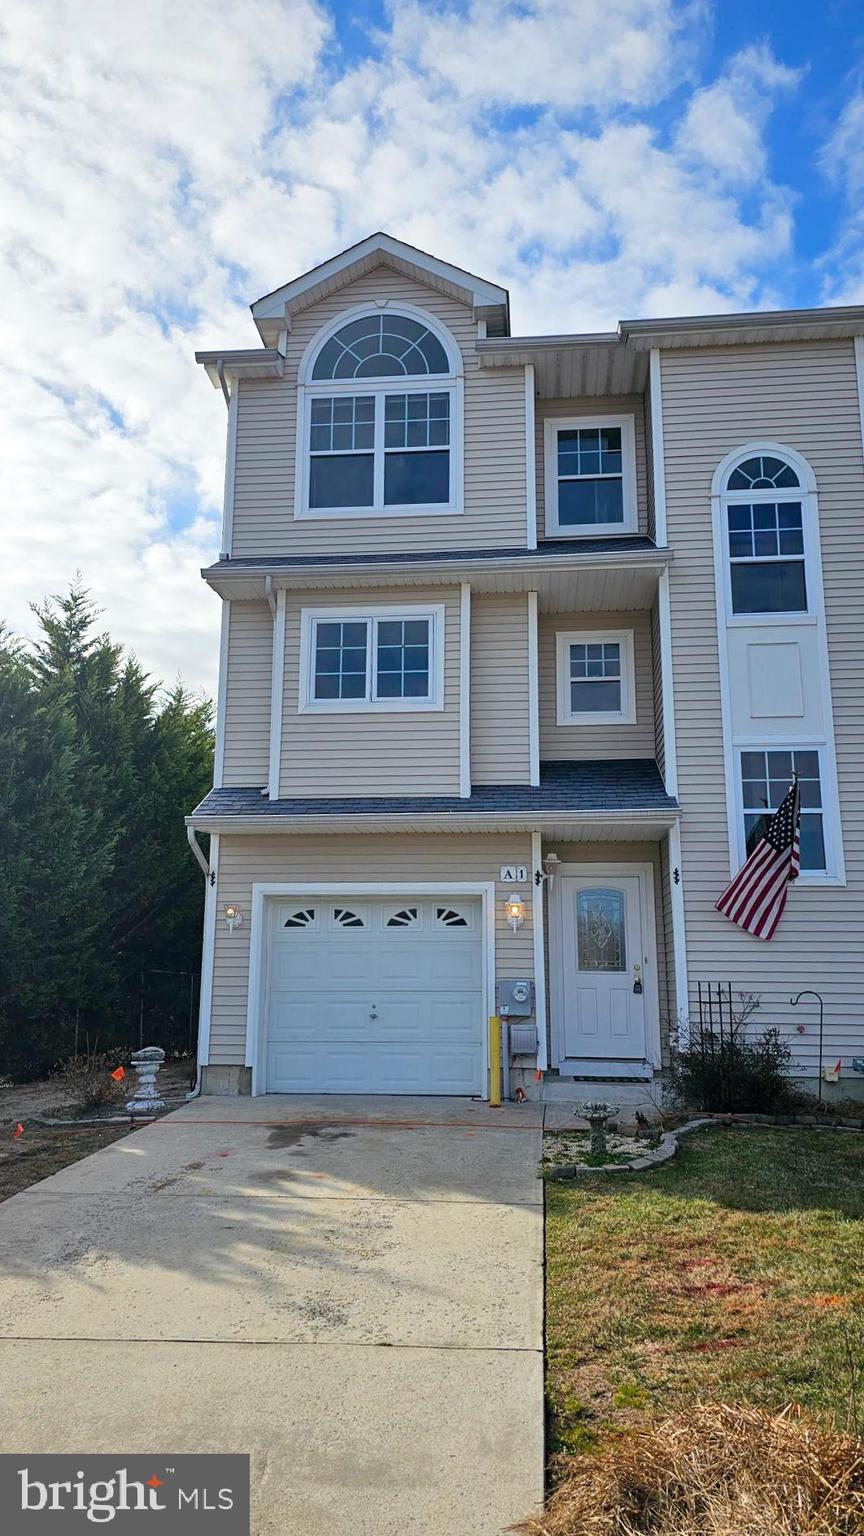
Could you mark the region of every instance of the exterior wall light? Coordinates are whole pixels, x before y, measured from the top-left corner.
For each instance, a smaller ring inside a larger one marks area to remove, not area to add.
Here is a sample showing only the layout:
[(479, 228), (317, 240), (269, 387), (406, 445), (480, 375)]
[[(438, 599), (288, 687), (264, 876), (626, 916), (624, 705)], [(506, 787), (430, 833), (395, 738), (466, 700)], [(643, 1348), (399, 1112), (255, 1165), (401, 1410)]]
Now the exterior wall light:
[(522, 926), (524, 921), (525, 905), (523, 895), (515, 894), (506, 898), (505, 905), (506, 916), (514, 933)]
[(551, 890), (556, 874), (561, 863), (559, 856), (554, 851), (550, 851), (543, 859), (543, 869)]
[(233, 933), (234, 929), (242, 923), (242, 913), (238, 906), (228, 904), (223, 907), (223, 911), (229, 932)]

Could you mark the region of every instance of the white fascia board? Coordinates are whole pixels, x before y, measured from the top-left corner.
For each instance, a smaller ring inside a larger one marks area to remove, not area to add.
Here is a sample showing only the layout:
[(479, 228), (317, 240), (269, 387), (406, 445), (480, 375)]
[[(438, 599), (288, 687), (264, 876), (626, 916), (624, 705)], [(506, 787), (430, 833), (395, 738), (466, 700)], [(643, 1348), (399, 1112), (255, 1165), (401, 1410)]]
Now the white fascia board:
[(680, 818), (680, 811), (645, 810), (640, 811), (589, 813), (556, 810), (547, 812), (528, 811), (509, 814), (505, 812), (413, 813), (406, 811), (372, 814), (324, 814), (229, 816), (206, 815), (186, 817), (186, 824), (198, 831), (271, 835), (292, 835), (357, 832), (400, 833), (444, 831), (456, 835), (467, 832), (502, 832), (539, 830), (545, 826), (569, 824), (575, 829), (580, 827), (613, 828), (632, 827), (635, 838), (649, 837), (648, 828), (655, 829), (658, 836), (669, 829)]
[(446, 281), (463, 290), (470, 303), (477, 307), (507, 305), (508, 291), (382, 232), (378, 232), (254, 302), (250, 309), (256, 322), (282, 317), (287, 306), (310, 290), (337, 277), (374, 254), (392, 255), (426, 273)]

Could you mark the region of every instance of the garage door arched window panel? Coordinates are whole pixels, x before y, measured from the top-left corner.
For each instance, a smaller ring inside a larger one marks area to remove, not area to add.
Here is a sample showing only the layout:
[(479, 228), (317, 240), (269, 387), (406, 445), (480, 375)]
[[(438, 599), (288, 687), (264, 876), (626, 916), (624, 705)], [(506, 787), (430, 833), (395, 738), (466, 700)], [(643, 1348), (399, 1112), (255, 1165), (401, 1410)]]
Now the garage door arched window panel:
[(400, 907), (386, 916), (385, 926), (389, 929), (404, 929), (408, 928), (415, 929), (421, 926), (419, 907), (412, 907)]
[(335, 906), (332, 911), (331, 918), (331, 926), (344, 929), (353, 929), (364, 928), (368, 926), (368, 920), (365, 910), (359, 911), (351, 907)]
[(436, 911), (436, 925), (449, 928), (470, 926), (470, 917), (465, 911), (453, 907), (439, 906)]
[(377, 307), (343, 316), (320, 332), (301, 363), (298, 390), (298, 473), (295, 515), (301, 518), (462, 511), (462, 356), (453, 338), (433, 316), (406, 306), (395, 312)]
[(317, 916), (315, 908), (304, 908), (296, 911), (286, 918), (282, 926), (286, 928), (297, 929), (304, 929), (315, 926), (317, 922)]

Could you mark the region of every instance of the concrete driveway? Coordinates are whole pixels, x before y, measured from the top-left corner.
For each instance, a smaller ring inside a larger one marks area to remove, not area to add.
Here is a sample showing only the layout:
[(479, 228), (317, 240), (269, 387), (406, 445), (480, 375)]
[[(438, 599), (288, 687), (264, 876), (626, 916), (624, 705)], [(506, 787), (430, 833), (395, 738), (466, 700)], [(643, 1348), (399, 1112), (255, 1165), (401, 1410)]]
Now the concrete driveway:
[(200, 1100), (0, 1204), (0, 1362), (6, 1411), (0, 1418), (0, 1450), (251, 1453), (253, 1528), (254, 1536), (410, 1536), (497, 1536), (542, 1499), (543, 1454), (541, 1105), (507, 1106), (497, 1111), (468, 1100), (309, 1097)]

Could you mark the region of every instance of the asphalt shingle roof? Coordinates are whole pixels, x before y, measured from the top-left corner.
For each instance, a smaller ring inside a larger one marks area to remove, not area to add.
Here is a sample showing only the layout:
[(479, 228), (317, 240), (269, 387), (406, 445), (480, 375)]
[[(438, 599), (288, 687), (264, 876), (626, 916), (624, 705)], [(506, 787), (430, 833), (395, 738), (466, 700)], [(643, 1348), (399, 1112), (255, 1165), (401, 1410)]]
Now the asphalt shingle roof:
[(540, 541), (534, 550), (516, 547), (423, 551), (368, 552), (360, 554), (268, 555), (222, 559), (213, 567), (224, 570), (264, 566), (289, 569), (334, 565), (385, 565), (404, 562), (429, 564), (451, 560), (498, 560), (508, 558), (515, 560), (530, 560), (549, 555), (646, 553), (655, 551), (658, 547), (647, 537), (635, 535), (604, 538), (588, 538)]
[(259, 787), (229, 787), (212, 790), (194, 811), (195, 816), (251, 817), (345, 815), (418, 815), (529, 812), (534, 811), (573, 814), (592, 812), (672, 812), (678, 809), (677, 801), (666, 794), (656, 762), (649, 759), (580, 762), (543, 762), (540, 786), (506, 785), (476, 786), (470, 797), (424, 796), (304, 797), (270, 801)]

